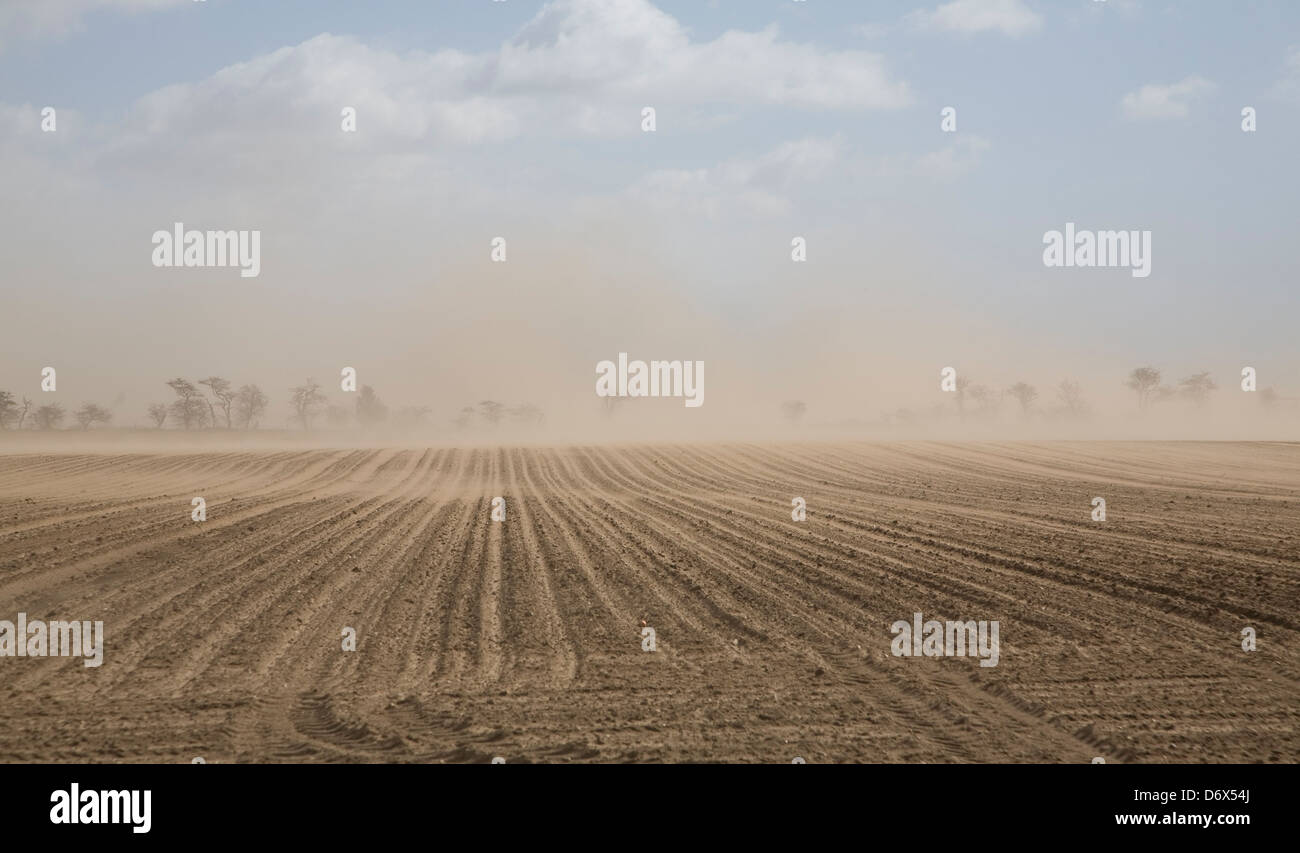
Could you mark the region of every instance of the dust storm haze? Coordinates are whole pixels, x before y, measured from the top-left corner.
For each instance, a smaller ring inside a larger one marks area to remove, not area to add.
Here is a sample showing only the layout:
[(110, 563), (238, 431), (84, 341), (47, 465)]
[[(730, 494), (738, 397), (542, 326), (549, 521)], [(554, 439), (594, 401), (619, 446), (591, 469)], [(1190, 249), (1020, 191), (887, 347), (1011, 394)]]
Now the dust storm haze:
[[(1300, 417), (1294, 257), (1280, 237), (1296, 176), (1266, 166), (1286, 151), (1286, 134), (1249, 133), (1213, 115), (1230, 107), (1224, 83), (1142, 88), (1112, 68), (1072, 107), (1050, 100), (1029, 116), (1011, 108), (1039, 85), (1002, 61), (986, 66), (984, 86), (967, 83), (972, 100), (1005, 89), (1003, 109), (947, 107), (949, 77), (907, 79), (910, 61), (887, 61), (889, 40), (813, 49), (828, 22), (785, 9), (774, 33), (758, 36), (751, 20), (711, 17), (699, 32), (644, 0), (574, 1), (475, 11), (500, 38), (468, 48), (447, 28), (429, 31), (434, 45), (323, 31), (268, 51), (209, 58), (173, 80), (89, 92), (47, 115), (35, 77), (47, 46), (8, 52), (2, 60), (28, 83), (0, 105), (5, 182), (17, 203), (0, 208), (7, 327), (0, 341), (0, 389), (36, 399), (44, 366), (58, 369), (58, 391), (40, 398), (73, 409), (89, 401), (111, 408), (114, 429), (149, 427), (148, 406), (173, 402), (167, 380), (213, 376), (258, 385), (270, 399), (262, 429), (292, 429), (288, 390), (313, 377), (334, 405), (353, 408), (338, 379), (347, 365), (391, 410), (423, 406), (416, 437), (566, 441), (782, 437), (1289, 438)], [(627, 358), (705, 362), (704, 405), (686, 409), (680, 399), (636, 398), (607, 411), (595, 391), (597, 363)], [(1045, 266), (1044, 236), (1069, 224), (1151, 232), (1150, 271)], [(195, 231), (259, 230), (259, 275), (243, 278), (237, 268), (155, 266), (152, 235), (180, 224)], [(993, 31), (965, 41), (908, 26), (894, 35), (959, 66), (999, 39), (1039, 54), (1034, 37)], [(1175, 392), (1141, 412), (1125, 379), (1149, 364), (1173, 393), (1184, 378), (1208, 371), (1217, 388), (1197, 404)], [(540, 408), (545, 422), (525, 431), (453, 423), (464, 408), (486, 400)], [(154, 45), (145, 23), (183, 25), (186, 10), (122, 18), (132, 37)], [(1089, 416), (1067, 416), (1058, 387), (1076, 381)], [(1092, 140), (1127, 137), (1137, 161), (1105, 154)], [(1114, 35), (1103, 11), (1088, 9), (1086, 40)], [(774, 66), (753, 78), (729, 64), (766, 53)], [(939, 391), (945, 366), (980, 399)], [(700, 76), (682, 80), (653, 56), (669, 52)], [(1026, 412), (1006, 391), (1022, 381), (1038, 394)], [(203, 26), (239, 24), (243, 7), (210, 15)], [(1240, 390), (1243, 367), (1256, 369), (1258, 392)], [(1090, 117), (1089, 135), (1074, 132), (1070, 109)], [(1061, 50), (1076, 37), (1048, 30), (1040, 35)], [(655, 44), (647, 53), (608, 51), (611, 45)], [(792, 400), (806, 405), (795, 423), (780, 408)], [(1276, 99), (1292, 91), (1287, 76), (1270, 84)], [(646, 104), (657, 111), (652, 133), (643, 126)]]
[[(1051, 344), (1039, 330), (1012, 332), (998, 318), (943, 303), (935, 272), (908, 266), (906, 250), (867, 244), (845, 252), (870, 257), (863, 267), (834, 258), (835, 243), (817, 248), (833, 257), (795, 266), (779, 241), (760, 265), (742, 260), (741, 250), (726, 244), (715, 251), (734, 255), (693, 264), (671, 254), (682, 247), (654, 224), (604, 217), (563, 233), (537, 220), (517, 225), (504, 264), (490, 261), (490, 229), (423, 240), (414, 227), (397, 241), (400, 252), (362, 242), (342, 269), (288, 256), (275, 240), (291, 229), (263, 223), (263, 266), (260, 278), (241, 279), (235, 270), (171, 269), (166, 285), (149, 282), (163, 272), (146, 266), (150, 245), (137, 239), (134, 276), (121, 272), (121, 289), (81, 280), (75, 268), (15, 296), (25, 319), (7, 334), (2, 386), (35, 398), (47, 363), (58, 370), (57, 398), (70, 409), (91, 400), (111, 409), (113, 428), (151, 428), (148, 405), (173, 402), (169, 379), (215, 376), (259, 385), (270, 399), (260, 428), (292, 433), (314, 445), (326, 440), (592, 441), (791, 438), (1289, 438), (1298, 424), (1300, 397), (1283, 383), (1262, 395), (1242, 392), (1240, 368), (1255, 367), (1262, 392), (1287, 368), (1285, 360), (1267, 356), (1232, 361), (1218, 346), (1204, 357), (1115, 342), (1103, 349)], [(681, 397), (629, 398), (610, 411), (596, 393), (597, 363), (627, 359), (704, 361), (703, 405), (688, 408)], [(393, 414), (409, 406), (428, 410), (414, 422), (368, 426), (319, 418), (311, 436), (293, 419), (288, 390), (314, 378), (331, 404), (352, 410), (355, 397), (339, 387), (343, 367), (357, 370), (357, 386), (370, 385)], [(541, 423), (456, 421), (462, 410), (486, 400), (535, 405), (545, 417)], [(1133, 369), (1150, 363), (1162, 368), (1166, 397), (1143, 409), (1126, 383)], [(1217, 387), (1197, 402), (1178, 383), (1208, 368)], [(738, 278), (718, 297), (708, 276), (730, 266)], [(1008, 390), (1022, 381), (1037, 392), (1026, 410)], [(1081, 406), (1072, 412), (1059, 388), (1067, 380), (1077, 383)], [(945, 367), (953, 367), (960, 384), (955, 393), (940, 390)], [(90, 290), (76, 299), (57, 296), (74, 280)], [(801, 417), (792, 420), (781, 407), (792, 400), (806, 404)], [(270, 284), (284, 277), (295, 283), (283, 289)], [(71, 259), (52, 256), (56, 270)], [(646, 252), (646, 238), (663, 252)]]
[[(1300, 300), (1293, 229), (1300, 127), (1300, 7), (1045, 0), (892, 0), (882, 3), (577, 0), (442, 3), (225, 0), (13, 0), (0, 6), (0, 630), (0, 763), (892, 763), (1022, 763), (1293, 764), (1300, 759)], [(104, 627), (93, 662), (31, 631), (29, 620)], [(1032, 790), (1082, 812), (1069, 784), (1016, 784), (1016, 820)]]

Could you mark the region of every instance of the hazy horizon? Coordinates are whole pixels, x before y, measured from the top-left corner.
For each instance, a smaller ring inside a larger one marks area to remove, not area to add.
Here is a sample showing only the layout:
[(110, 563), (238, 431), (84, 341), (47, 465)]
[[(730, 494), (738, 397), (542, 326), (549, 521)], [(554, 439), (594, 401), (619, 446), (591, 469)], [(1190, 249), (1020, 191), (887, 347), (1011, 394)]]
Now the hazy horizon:
[[(836, 429), (956, 404), (937, 389), (943, 366), (998, 393), (1023, 380), (1039, 392), (1028, 425), (1005, 399), (1000, 435), (1293, 436), (1297, 361), (1295, 262), (1282, 230), (1298, 186), (1289, 164), (1300, 125), (1300, 47), (1289, 42), (1300, 8), (1260, 3), (1251, 22), (1229, 8), (1196, 9), (1147, 3), (892, 3), (868, 10), (815, 4), (655, 3), (639, 0), (478, 3), (433, 10), (399, 2), (295, 14), (296, 3), (114, 1), (51, 6), (17, 1), (0, 14), (0, 176), (19, 203), (0, 210), (6, 332), (0, 340), (0, 390), (73, 409), (88, 401), (112, 408), (114, 426), (148, 426), (147, 406), (173, 400), (165, 381), (216, 376), (259, 385), (271, 399), (264, 426), (289, 426), (288, 391), (311, 376), (340, 405), (339, 370), (351, 365), (391, 409), (427, 406), (435, 432), (480, 400), (536, 404), (556, 439), (600, 437), (611, 428), (594, 393), (596, 363), (617, 357), (706, 363), (706, 404), (646, 399), (623, 407), (617, 435), (739, 437), (783, 431), (782, 402), (805, 401), (804, 425)], [(1151, 274), (1139, 279), (1126, 269), (1044, 267), (1043, 235), (1070, 222), (1082, 229), (1151, 231)], [(260, 269), (154, 267), (152, 235), (177, 223), (188, 229), (260, 231)], [(1192, 418), (1179, 402), (1140, 422), (1125, 377), (1144, 364), (1162, 369), (1167, 385), (1208, 370), (1219, 388)], [(1077, 380), (1096, 417), (1082, 430), (1051, 419), (1060, 380)], [(1243, 366), (1284, 400), (1269, 418), (1238, 385)], [(39, 392), (43, 367), (58, 369), (58, 391)], [(1242, 132), (1244, 106), (1258, 111), (1258, 130)], [(806, 262), (791, 261), (793, 237), (806, 240)], [(507, 240), (507, 262), (492, 261), (494, 238)], [(644, 106), (656, 109), (655, 132), (642, 130)], [(944, 108), (955, 108), (956, 132), (942, 130)], [(42, 130), (45, 107), (55, 108), (56, 129)]]

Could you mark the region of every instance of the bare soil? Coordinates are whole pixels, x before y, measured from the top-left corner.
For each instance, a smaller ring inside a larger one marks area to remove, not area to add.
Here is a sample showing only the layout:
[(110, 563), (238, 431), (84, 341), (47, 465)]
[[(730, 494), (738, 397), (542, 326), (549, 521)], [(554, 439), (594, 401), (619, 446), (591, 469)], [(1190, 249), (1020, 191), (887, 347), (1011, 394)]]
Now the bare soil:
[[(403, 762), (792, 762), (1121, 762), (1298, 762), (1300, 751), (1300, 445), (1287, 443), (849, 443), (53, 453), (0, 454), (0, 618), (104, 620), (104, 665), (87, 669), (80, 658), (0, 658), (0, 762)], [(919, 611), (928, 619), (1000, 620), (1000, 665), (982, 669), (975, 658), (892, 657), (889, 626)], [(656, 630), (658, 651), (642, 651), (641, 620)], [(190, 521), (192, 496), (206, 498), (207, 521)], [(506, 498), (506, 521), (490, 521), (492, 497)], [(791, 520), (792, 497), (807, 499), (807, 521)], [(1107, 521), (1091, 521), (1093, 497), (1107, 499)], [(357, 630), (357, 652), (341, 650), (343, 627)], [(1241, 630), (1255, 628), (1259, 650), (1243, 651)]]

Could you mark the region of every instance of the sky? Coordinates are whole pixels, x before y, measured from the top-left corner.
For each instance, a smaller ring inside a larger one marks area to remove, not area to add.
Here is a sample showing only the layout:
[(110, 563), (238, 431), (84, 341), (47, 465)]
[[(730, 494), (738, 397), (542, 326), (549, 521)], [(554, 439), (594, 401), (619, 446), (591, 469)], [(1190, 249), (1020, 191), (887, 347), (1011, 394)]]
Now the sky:
[[(1075, 376), (1099, 408), (1133, 405), (1122, 379), (1136, 365), (1158, 365), (1170, 380), (1208, 369), (1226, 402), (1243, 364), (1284, 395), (1299, 396), (1293, 156), (1300, 138), (1300, 6), (1294, 3), (995, 0), (878, 3), (598, 0), (325, 3), (242, 0), (0, 0), (0, 306), (0, 389), (38, 394), (42, 366), (58, 366), (61, 401), (113, 403), (117, 425), (143, 424), (148, 403), (169, 401), (167, 378), (217, 374), (262, 385), (277, 404), (308, 375), (330, 386), (346, 364), (393, 405), (428, 405), (440, 421), (482, 398), (538, 402), (554, 424), (594, 411), (595, 363), (627, 351), (631, 358), (705, 360), (708, 402), (697, 410), (658, 400), (645, 419), (668, 431), (754, 423), (791, 398), (807, 400), (811, 420), (840, 421), (941, 402), (938, 373), (944, 365), (997, 388), (1028, 380), (1048, 405), (1055, 382)], [(261, 272), (153, 267), (151, 235), (177, 221), (196, 229), (259, 229)], [(1070, 222), (1080, 229), (1151, 231), (1152, 273), (1043, 266), (1043, 235)], [(506, 239), (507, 262), (491, 261), (491, 240)], [(807, 262), (790, 260), (794, 236), (806, 240)], [(356, 132), (342, 130), (343, 108), (356, 109)], [(55, 108), (56, 130), (42, 131), (43, 108)], [(1256, 131), (1242, 131), (1244, 107), (1255, 110)], [(655, 109), (655, 131), (643, 131), (643, 108)], [(941, 129), (946, 107), (955, 110), (956, 131)]]

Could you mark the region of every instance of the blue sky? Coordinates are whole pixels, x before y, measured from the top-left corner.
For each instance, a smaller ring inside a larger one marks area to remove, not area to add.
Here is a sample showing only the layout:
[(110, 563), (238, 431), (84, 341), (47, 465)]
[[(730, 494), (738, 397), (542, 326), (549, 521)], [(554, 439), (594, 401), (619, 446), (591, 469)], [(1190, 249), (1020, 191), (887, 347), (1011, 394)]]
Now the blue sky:
[[(411, 308), (413, 295), (488, 273), (475, 267), (491, 234), (508, 233), (519, 250), (511, 269), (535, 322), (551, 303), (569, 319), (592, 293), (623, 294), (657, 276), (680, 321), (671, 334), (649, 322), (636, 299), (600, 318), (610, 337), (574, 343), (574, 362), (599, 357), (619, 338), (711, 347), (721, 341), (790, 340), (809, 358), (876, 362), (890, 376), (963, 360), (1009, 382), (1014, 366), (1101, 374), (1144, 361), (1179, 373), (1257, 361), (1296, 392), (1296, 260), (1292, 249), (1300, 100), (1300, 4), (974, 0), (876, 3), (598, 0), (321, 3), (242, 0), (77, 0), (56, 4), (14, 0), (0, 9), (0, 175), (21, 202), (0, 215), (0, 257), (13, 272), (5, 297), (33, 320), (5, 345), (5, 371), (21, 376), (39, 341), (91, 363), (85, 337), (47, 326), (33, 290), (72, 297), (60, 315), (90, 328), (107, 314), (128, 330), (161, 295), (196, 323), (186, 335), (149, 330), (204, 363), (230, 356), (215, 329), (256, 311), (251, 351), (308, 371), (372, 299)], [(204, 271), (180, 280), (140, 266), (139, 237), (180, 218), (199, 227), (262, 228), (268, 258), (255, 290)], [(1081, 228), (1152, 230), (1153, 275), (1135, 280), (1124, 270), (1048, 270), (1041, 264), (1042, 234), (1071, 220)], [(307, 293), (328, 316), (291, 356), (279, 354), (272, 331)], [(780, 386), (790, 354), (769, 345), (746, 355)], [(525, 269), (544, 254), (551, 265), (571, 264), (606, 287), (589, 292), (563, 272)], [(904, 385), (862, 369), (851, 378), (903, 399)], [(790, 234), (809, 238), (810, 264), (798, 269), (788, 259)], [(356, 334), (376, 359), (389, 332), (377, 323)], [(360, 132), (341, 135), (337, 106), (356, 105)], [(57, 134), (35, 132), (44, 105), (60, 110)], [(176, 284), (196, 281), (224, 290), (223, 305)], [(126, 373), (148, 369), (142, 350), (119, 351)], [(654, 135), (638, 128), (644, 104), (659, 111)], [(957, 108), (958, 132), (940, 132), (942, 107)], [(1259, 131), (1242, 133), (1240, 109), (1257, 109)], [(83, 250), (67, 250), (69, 229)]]

